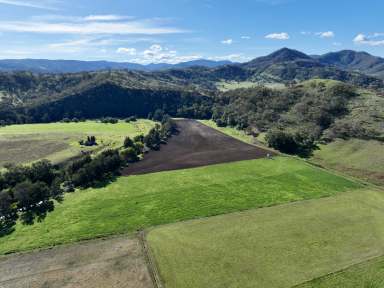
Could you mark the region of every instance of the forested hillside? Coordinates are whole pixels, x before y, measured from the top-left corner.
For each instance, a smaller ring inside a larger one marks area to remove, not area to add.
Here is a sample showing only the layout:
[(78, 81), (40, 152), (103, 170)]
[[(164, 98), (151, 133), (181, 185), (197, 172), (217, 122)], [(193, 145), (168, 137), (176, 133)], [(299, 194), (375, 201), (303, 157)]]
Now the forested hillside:
[[(103, 117), (118, 117), (122, 118), (132, 116), (147, 117), (157, 113), (178, 117), (207, 119), (212, 117), (220, 126), (233, 126), (254, 133), (267, 132), (267, 138), (271, 146), (285, 152), (306, 155), (312, 152), (318, 141), (331, 141), (337, 138), (349, 138), (372, 139), (382, 141), (384, 136), (382, 102), (384, 84), (382, 80), (363, 74), (340, 69), (334, 61), (329, 65), (323, 64), (336, 56), (319, 59), (294, 50), (284, 48), (267, 56), (258, 58), (243, 64), (226, 65), (212, 68), (202, 67), (192, 67), (154, 72), (114, 71), (89, 72), (70, 74), (36, 74), (28, 72), (0, 73), (0, 120), (2, 124), (45, 122), (59, 121), (64, 118), (91, 119)], [(222, 92), (216, 87), (223, 81), (254, 83), (255, 87)], [(267, 88), (264, 84), (279, 83), (279, 89)]]

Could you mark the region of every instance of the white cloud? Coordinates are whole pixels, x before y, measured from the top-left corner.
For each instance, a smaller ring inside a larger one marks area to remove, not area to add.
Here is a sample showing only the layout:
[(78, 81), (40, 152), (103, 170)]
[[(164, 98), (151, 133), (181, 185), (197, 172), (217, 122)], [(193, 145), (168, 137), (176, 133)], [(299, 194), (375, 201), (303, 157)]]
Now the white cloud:
[(376, 33), (372, 35), (371, 36), (360, 33), (353, 39), (353, 42), (358, 45), (380, 46), (384, 46), (384, 41), (383, 39), (377, 40), (378, 37), (382, 37), (381, 33)]
[(129, 59), (130, 62), (134, 62), (142, 64), (157, 63), (167, 63), (172, 64), (189, 61), (194, 60), (201, 59), (203, 56), (195, 54), (189, 55), (179, 55), (177, 51), (173, 50), (169, 50), (169, 49), (158, 44), (154, 44), (147, 49), (141, 52), (136, 55), (137, 57), (133, 59)]
[(221, 43), (227, 45), (231, 45), (233, 43), (233, 39), (224, 39), (226, 40), (222, 40)]
[(316, 33), (316, 35), (322, 38), (333, 38), (335, 37), (335, 33), (332, 31), (327, 31), (325, 32), (320, 32)]
[(244, 54), (239, 53), (237, 54), (232, 54), (220, 56), (209, 57), (206, 59), (218, 61), (224, 60), (228, 60), (234, 62), (243, 62), (248, 61), (252, 58), (250, 57), (244, 56)]
[(269, 34), (265, 36), (266, 39), (281, 40), (286, 40), (290, 39), (290, 37), (288, 33), (284, 32), (280, 33), (275, 33)]
[(252, 39), (251, 38), (250, 36), (241, 36), (241, 39), (248, 40)]
[(332, 45), (335, 46), (342, 46), (342, 43), (338, 42), (333, 42)]
[(19, 0), (0, 0), (0, 4), (10, 5), (15, 6), (24, 7), (41, 9), (52, 10), (58, 10), (57, 8), (52, 5), (59, 3), (56, 1), (39, 0), (37, 1), (31, 0), (27, 1)]
[(137, 54), (137, 50), (134, 48), (127, 48), (121, 47), (117, 49), (116, 52), (120, 54), (136, 55)]
[(91, 15), (84, 17), (84, 20), (87, 21), (118, 21), (132, 18), (134, 18), (129, 16), (125, 16), (110, 14), (108, 15)]
[[(129, 21), (115, 22), (112, 18), (117, 19), (117, 16), (107, 15), (101, 15), (97, 16), (90, 16), (83, 18), (75, 18), (65, 17), (67, 21), (63, 20), (62, 22), (46, 21), (42, 20), (38, 21), (0, 21), (0, 31), (7, 32), (33, 33), (48, 34), (77, 34), (81, 35), (112, 34), (128, 35), (126, 34), (143, 34), (147, 35), (164, 34), (181, 33), (185, 31), (178, 28), (160, 25), (161, 19), (137, 19)], [(99, 22), (95, 20), (99, 18)], [(100, 20), (104, 17), (103, 21)]]

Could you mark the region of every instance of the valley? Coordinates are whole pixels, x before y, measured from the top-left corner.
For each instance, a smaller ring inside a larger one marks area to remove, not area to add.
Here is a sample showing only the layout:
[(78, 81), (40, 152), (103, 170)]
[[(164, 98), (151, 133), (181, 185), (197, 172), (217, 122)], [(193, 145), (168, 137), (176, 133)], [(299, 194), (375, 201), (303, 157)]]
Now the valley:
[(28, 285), (32, 287), (151, 287), (159, 288), (254, 287), (287, 288), (381, 287), (384, 280), (382, 266), (384, 229), (381, 221), (384, 204), (383, 191), (384, 83), (376, 72), (366, 73), (365, 66), (356, 67), (353, 63), (338, 64), (334, 55), (310, 56), (295, 50), (285, 48), (244, 63), (226, 63), (222, 65), (171, 67), (154, 71), (122, 70), (85, 71), (73, 73), (0, 72), (0, 167), (0, 286), (22, 288)]

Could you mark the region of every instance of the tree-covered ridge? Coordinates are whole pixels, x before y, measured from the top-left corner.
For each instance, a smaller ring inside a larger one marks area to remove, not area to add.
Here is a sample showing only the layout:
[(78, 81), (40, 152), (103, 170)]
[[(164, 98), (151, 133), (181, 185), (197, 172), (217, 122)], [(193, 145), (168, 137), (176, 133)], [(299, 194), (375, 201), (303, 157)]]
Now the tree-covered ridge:
[(257, 134), (263, 132), (267, 132), (267, 140), (271, 146), (284, 152), (306, 156), (311, 153), (319, 141), (332, 141), (337, 138), (347, 139), (352, 138), (384, 140), (384, 113), (380, 105), (384, 100), (382, 96), (366, 90), (362, 90), (339, 81), (323, 80), (312, 80), (284, 89), (273, 89), (262, 87), (232, 90), (224, 93), (219, 96), (213, 107), (213, 119), (220, 126), (230, 126), (245, 130), (252, 134)]
[(198, 67), (174, 68), (163, 71), (150, 72), (121, 70), (115, 71), (106, 71), (58, 74), (40, 74), (29, 72), (18, 72), (0, 73), (0, 106), (12, 106), (28, 105), (36, 103), (43, 103), (81, 93), (104, 84), (109, 83), (128, 89), (197, 91), (203, 94), (210, 94), (212, 90), (216, 90), (216, 83), (222, 81), (249, 81), (257, 83), (277, 83), (290, 84), (314, 78), (330, 79), (337, 80), (364, 87), (377, 88), (383, 88), (384, 84), (382, 80), (353, 71), (344, 70), (336, 65), (327, 63), (298, 51), (285, 48), (266, 56), (257, 58), (247, 63), (226, 65), (215, 67)]

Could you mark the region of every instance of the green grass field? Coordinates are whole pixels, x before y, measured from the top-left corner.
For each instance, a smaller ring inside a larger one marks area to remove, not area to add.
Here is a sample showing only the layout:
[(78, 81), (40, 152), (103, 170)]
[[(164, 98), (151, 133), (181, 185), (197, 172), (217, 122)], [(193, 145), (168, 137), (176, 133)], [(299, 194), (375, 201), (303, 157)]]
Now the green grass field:
[(232, 127), (218, 127), (214, 121), (210, 120), (200, 120), (198, 121), (208, 126), (224, 133), (230, 136), (239, 140), (250, 144), (254, 144), (256, 139), (251, 135), (246, 134), (243, 130), (239, 130)]
[[(132, 136), (143, 133), (147, 133), (154, 123), (148, 120), (139, 120), (136, 122), (126, 123), (122, 121), (116, 124), (106, 124), (94, 121), (90, 121), (74, 123), (25, 124), (21, 125), (11, 125), (0, 128), (0, 143), (2, 148), (0, 148), (0, 166), (10, 162), (15, 163), (26, 163), (44, 158), (46, 158), (56, 163), (66, 160), (79, 154), (81, 150), (87, 150), (102, 149), (106, 147), (113, 147), (121, 145), (125, 136)], [(81, 147), (78, 143), (79, 140), (83, 139), (88, 135), (95, 135), (100, 146), (91, 148)]]
[(361, 140), (357, 139), (343, 140), (339, 139), (329, 144), (320, 146), (320, 150), (315, 151), (314, 155), (311, 160), (325, 167), (334, 169), (359, 178), (370, 181), (375, 184), (384, 185), (384, 143), (373, 140)]
[[(253, 287), (287, 288), (365, 261), (384, 254), (384, 191), (366, 189), (337, 194), (333, 197), (298, 202), (260, 209), (167, 225), (150, 230), (147, 237), (158, 266), (161, 277), (167, 288), (195, 288), (212, 287), (240, 288)], [(353, 286), (360, 283), (357, 275), (350, 276), (350, 272), (345, 273), (346, 280), (339, 282), (335, 281), (327, 283), (353, 283), (348, 285), (308, 286), (303, 287), (384, 287), (382, 286)], [(382, 275), (382, 263), (370, 270)]]
[(377, 258), (354, 265), (344, 270), (322, 277), (316, 279), (300, 285), (294, 287), (296, 288), (333, 288), (337, 287), (350, 288), (380, 288), (384, 287), (384, 257), (377, 257)]
[(289, 157), (277, 157), (273, 159), (262, 159), (209, 166), (198, 168), (118, 178), (115, 182), (103, 188), (83, 190), (65, 196), (65, 200), (42, 222), (31, 226), (17, 225), (15, 232), (0, 239), (0, 254), (65, 243), (112, 234), (131, 232), (156, 225), (202, 217), (308, 199), (325, 197), (361, 187), (361, 185)]

